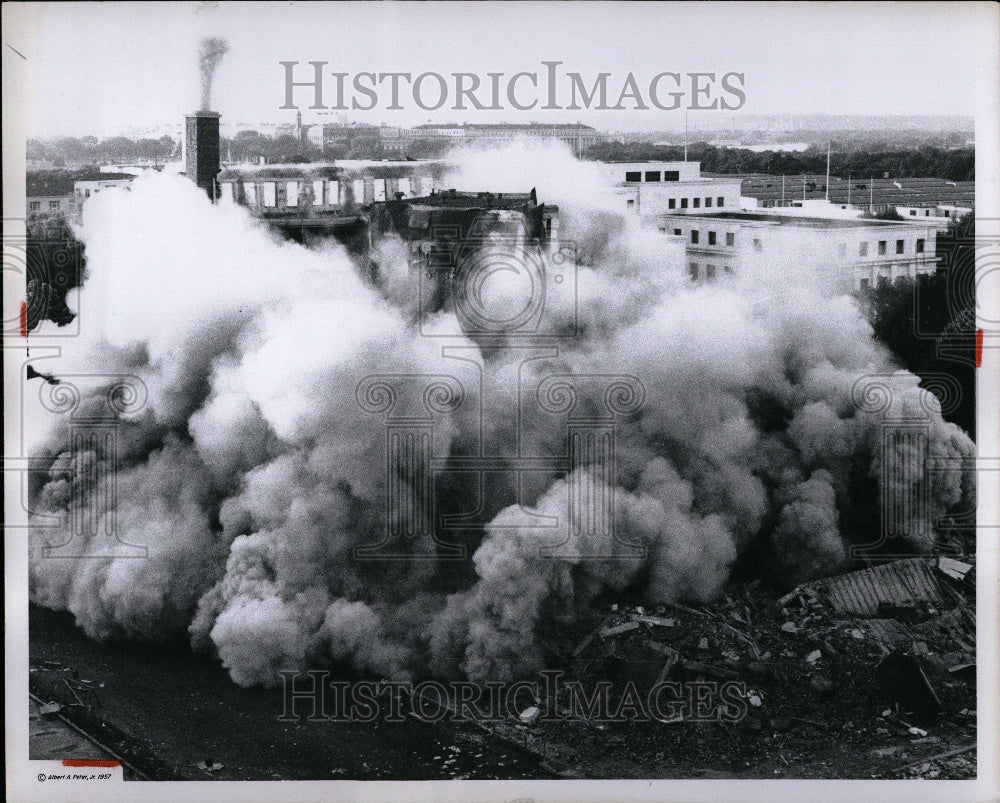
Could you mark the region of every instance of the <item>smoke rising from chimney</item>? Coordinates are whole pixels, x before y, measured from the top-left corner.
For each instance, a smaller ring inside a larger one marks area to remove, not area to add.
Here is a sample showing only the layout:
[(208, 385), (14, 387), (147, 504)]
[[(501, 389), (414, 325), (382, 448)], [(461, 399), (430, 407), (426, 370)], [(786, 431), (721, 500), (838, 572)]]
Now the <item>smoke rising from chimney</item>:
[(212, 86), (215, 72), (223, 56), (229, 49), (228, 41), (222, 38), (210, 37), (202, 40), (200, 45), (199, 60), (202, 87), (201, 104), (201, 111), (210, 111)]

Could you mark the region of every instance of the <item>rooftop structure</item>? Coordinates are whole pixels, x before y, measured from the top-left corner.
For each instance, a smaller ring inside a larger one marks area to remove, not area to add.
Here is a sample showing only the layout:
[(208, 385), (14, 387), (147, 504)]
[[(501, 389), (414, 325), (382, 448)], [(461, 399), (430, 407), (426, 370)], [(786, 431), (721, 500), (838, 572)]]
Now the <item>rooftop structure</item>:
[(601, 167), (618, 196), (622, 198), (624, 211), (636, 213), (644, 217), (670, 213), (680, 214), (708, 209), (740, 209), (740, 181), (736, 178), (702, 177), (699, 162), (651, 162), (601, 162)]
[(827, 177), (823, 175), (798, 175), (780, 176), (753, 174), (739, 176), (742, 196), (755, 199), (759, 208), (790, 206), (800, 204), (804, 200), (827, 199), (833, 204), (876, 213), (902, 208), (904, 217), (937, 216), (951, 216), (934, 210), (955, 207), (972, 210), (975, 206), (975, 182), (956, 182), (934, 178), (850, 178), (830, 177), (827, 193)]

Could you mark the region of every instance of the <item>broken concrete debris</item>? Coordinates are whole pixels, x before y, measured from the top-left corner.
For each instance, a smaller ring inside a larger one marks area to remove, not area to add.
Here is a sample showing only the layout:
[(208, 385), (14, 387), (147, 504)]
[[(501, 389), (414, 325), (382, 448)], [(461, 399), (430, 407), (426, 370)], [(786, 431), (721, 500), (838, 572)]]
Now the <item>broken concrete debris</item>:
[[(772, 603), (760, 593), (758, 585), (701, 607), (665, 603), (652, 611), (620, 602), (610, 605), (606, 617), (574, 647), (568, 644), (562, 654), (572, 654), (577, 677), (609, 681), (618, 688), (632, 682), (641, 693), (668, 680), (754, 683), (742, 692), (750, 717), (761, 715), (784, 723), (806, 721), (791, 715), (792, 684), (802, 691), (802, 698), (834, 704), (845, 694), (868, 694), (918, 718), (962, 707), (975, 678), (975, 644), (974, 587), (968, 582), (974, 571), (974, 558), (933, 557), (896, 560), (801, 585)], [(784, 695), (765, 695), (757, 685), (780, 687)], [(786, 709), (782, 716), (772, 709), (777, 705)]]

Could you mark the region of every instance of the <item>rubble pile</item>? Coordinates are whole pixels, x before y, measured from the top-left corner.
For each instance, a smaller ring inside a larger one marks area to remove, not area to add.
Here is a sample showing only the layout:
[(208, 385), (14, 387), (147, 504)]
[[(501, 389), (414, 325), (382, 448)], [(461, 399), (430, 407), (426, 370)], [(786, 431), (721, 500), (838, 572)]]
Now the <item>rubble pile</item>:
[[(642, 696), (662, 683), (729, 686), (729, 700), (741, 700), (714, 719), (683, 705), (670, 716), (631, 722), (571, 717), (555, 722), (533, 717), (515, 724), (526, 745), (546, 743), (546, 750), (579, 756), (606, 748), (609, 742), (634, 761), (717, 761), (724, 753), (746, 766), (776, 761), (775, 775), (815, 752), (817, 736), (835, 737), (837, 744), (873, 748), (885, 758), (885, 778), (907, 758), (959, 744), (960, 756), (940, 764), (924, 761), (938, 777), (969, 777), (975, 773), (975, 753), (965, 743), (975, 744), (975, 557), (908, 558), (806, 584), (777, 599), (756, 581), (734, 589), (712, 604), (696, 607), (670, 603), (649, 608), (614, 603), (589, 632), (567, 634), (549, 646), (557, 664), (588, 689), (609, 683), (612, 711), (633, 688)], [(554, 710), (567, 712), (574, 702), (561, 692)], [(903, 769), (897, 777), (911, 777), (919, 761)], [(543, 711), (552, 701), (537, 701)]]

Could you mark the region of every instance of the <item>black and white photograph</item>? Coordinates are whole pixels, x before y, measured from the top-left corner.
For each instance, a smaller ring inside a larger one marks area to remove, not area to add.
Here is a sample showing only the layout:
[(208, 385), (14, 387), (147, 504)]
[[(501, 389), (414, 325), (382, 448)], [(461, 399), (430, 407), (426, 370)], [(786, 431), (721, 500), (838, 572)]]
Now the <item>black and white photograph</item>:
[(994, 3), (626, 3), (622, 2), (208, 2), (3, 4), (4, 505), (7, 799), (12, 801), (599, 800), (997, 800), (1000, 302), (1000, 6)]

